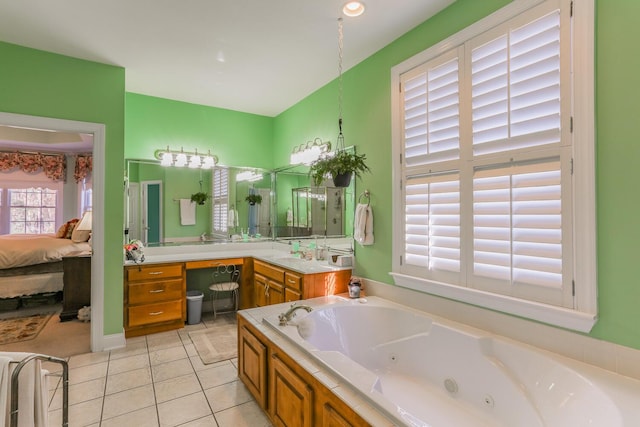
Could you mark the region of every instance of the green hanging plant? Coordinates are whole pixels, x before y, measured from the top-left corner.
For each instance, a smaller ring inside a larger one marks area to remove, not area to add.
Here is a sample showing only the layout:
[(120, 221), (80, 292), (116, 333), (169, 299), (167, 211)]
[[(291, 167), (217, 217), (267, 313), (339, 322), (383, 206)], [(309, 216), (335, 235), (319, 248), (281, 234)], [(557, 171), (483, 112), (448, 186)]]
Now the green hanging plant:
[[(309, 174), (313, 181), (315, 186), (319, 186), (325, 178), (329, 178), (333, 179), (336, 186), (348, 186), (352, 175), (359, 177), (362, 173), (371, 171), (365, 161), (367, 155), (354, 153), (344, 150), (336, 152), (332, 157), (323, 157), (313, 162), (310, 166)], [(344, 175), (349, 175), (346, 185), (340, 185), (336, 182), (336, 178), (340, 179)]]
[(199, 205), (204, 205), (206, 201), (209, 197), (209, 195), (203, 192), (199, 192), (192, 194), (190, 200), (195, 203)]
[(251, 205), (260, 204), (262, 201), (262, 196), (258, 194), (250, 194), (244, 199)]

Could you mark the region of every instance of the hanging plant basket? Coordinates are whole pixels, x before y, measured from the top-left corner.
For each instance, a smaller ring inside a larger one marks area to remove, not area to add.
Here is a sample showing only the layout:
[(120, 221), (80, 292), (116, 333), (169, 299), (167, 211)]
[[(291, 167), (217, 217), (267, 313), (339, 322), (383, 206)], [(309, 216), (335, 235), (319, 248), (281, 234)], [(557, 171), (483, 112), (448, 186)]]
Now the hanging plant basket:
[(260, 204), (262, 200), (262, 196), (258, 194), (250, 194), (244, 199), (251, 205)]
[(349, 173), (337, 174), (333, 177), (333, 182), (335, 187), (348, 187), (350, 184), (352, 177), (352, 172), (347, 172)]
[[(319, 186), (328, 176), (332, 178), (336, 187), (344, 187), (349, 185), (353, 175), (359, 177), (361, 173), (371, 171), (365, 162), (366, 158), (365, 154), (358, 155), (354, 152), (343, 150), (337, 152), (331, 157), (323, 157), (313, 162), (310, 166), (309, 174), (312, 179), (315, 186)], [(342, 175), (348, 175), (348, 178), (341, 178)]]
[(200, 192), (192, 194), (190, 200), (195, 203), (199, 205), (204, 205), (209, 196), (205, 193), (203, 192)]

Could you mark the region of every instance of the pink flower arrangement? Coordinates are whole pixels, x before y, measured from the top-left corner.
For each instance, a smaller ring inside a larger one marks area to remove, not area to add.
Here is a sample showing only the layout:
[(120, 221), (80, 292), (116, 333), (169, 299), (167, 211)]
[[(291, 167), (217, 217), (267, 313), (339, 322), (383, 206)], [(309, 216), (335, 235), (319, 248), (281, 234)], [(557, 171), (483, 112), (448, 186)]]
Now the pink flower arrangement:
[(126, 257), (128, 260), (132, 260), (137, 263), (144, 261), (144, 256), (143, 251), (144, 247), (143, 243), (139, 240), (135, 239), (124, 245), (124, 249), (126, 253)]
[(136, 239), (131, 241), (127, 244), (124, 245), (124, 250), (129, 251), (140, 250), (144, 248), (144, 246), (141, 241)]

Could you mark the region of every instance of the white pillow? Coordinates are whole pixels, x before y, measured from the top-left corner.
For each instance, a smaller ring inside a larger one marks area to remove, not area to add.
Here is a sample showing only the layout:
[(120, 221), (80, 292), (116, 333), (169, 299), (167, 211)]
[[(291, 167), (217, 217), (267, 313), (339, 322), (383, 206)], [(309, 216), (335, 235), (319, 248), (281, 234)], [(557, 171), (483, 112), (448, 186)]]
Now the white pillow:
[(78, 230), (76, 226), (73, 231), (72, 234), (71, 239), (73, 243), (87, 242), (89, 239), (91, 235), (91, 230)]

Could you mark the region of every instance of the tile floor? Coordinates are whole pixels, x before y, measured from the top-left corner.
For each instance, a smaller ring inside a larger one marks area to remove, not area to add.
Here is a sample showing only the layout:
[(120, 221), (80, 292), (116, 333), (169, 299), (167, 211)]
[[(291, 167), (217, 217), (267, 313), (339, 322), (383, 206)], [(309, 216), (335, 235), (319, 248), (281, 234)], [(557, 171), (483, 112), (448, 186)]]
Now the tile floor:
[[(69, 358), (69, 427), (152, 426), (181, 426), (256, 427), (272, 425), (237, 376), (237, 359), (206, 365), (202, 363), (189, 337), (188, 332), (211, 326), (213, 321), (213, 314), (203, 313), (203, 322), (197, 325), (187, 325), (184, 329), (127, 339), (127, 348), (104, 352), (83, 354)], [(51, 376), (50, 381), (50, 426), (62, 426), (62, 390), (59, 377)], [(217, 317), (216, 322), (227, 322), (229, 327), (236, 328), (234, 314)], [(59, 365), (47, 364), (47, 369), (59, 372)]]

